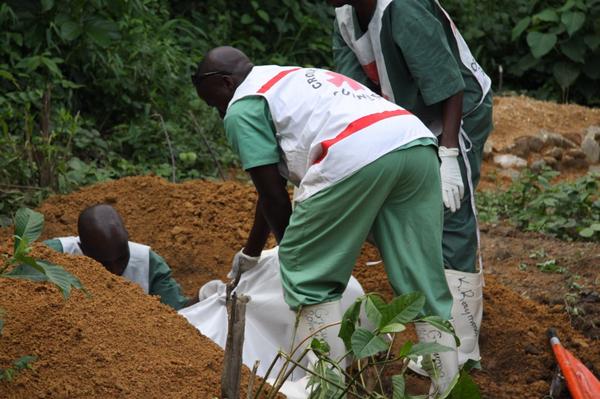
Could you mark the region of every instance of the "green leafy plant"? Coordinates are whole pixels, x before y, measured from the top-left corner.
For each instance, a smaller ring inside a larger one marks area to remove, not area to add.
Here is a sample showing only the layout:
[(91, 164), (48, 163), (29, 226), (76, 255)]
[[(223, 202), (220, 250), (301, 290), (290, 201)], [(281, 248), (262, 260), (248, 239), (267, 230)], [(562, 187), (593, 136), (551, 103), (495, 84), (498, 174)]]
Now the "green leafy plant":
[[(57, 285), (66, 300), (69, 296), (72, 287), (81, 290), (89, 295), (79, 280), (60, 266), (41, 260), (35, 259), (29, 255), (31, 249), (30, 244), (39, 238), (43, 228), (44, 220), (43, 215), (28, 208), (21, 208), (15, 213), (14, 249), (12, 257), (8, 257), (0, 269), (0, 278), (24, 279), (34, 281), (47, 281)], [(16, 373), (31, 367), (31, 363), (37, 360), (36, 356), (26, 355), (13, 362), (12, 366), (4, 369), (0, 369), (0, 381), (4, 380), (11, 381)], [(5, 311), (0, 308), (0, 336), (4, 326), (3, 318)], [(11, 266), (15, 266), (11, 270), (7, 271)]]
[(559, 266), (555, 259), (549, 259), (549, 260), (542, 262), (537, 263), (536, 265), (540, 271), (544, 272), (545, 273), (556, 273), (561, 274), (565, 272), (567, 270), (563, 267)]
[(600, 240), (600, 186), (598, 176), (593, 174), (586, 175), (572, 182), (566, 181), (552, 185), (551, 180), (557, 173), (549, 169), (545, 169), (537, 174), (526, 169), (511, 185), (507, 190), (496, 192), (483, 192), (477, 197), (479, 213), (483, 222), (496, 223), (501, 220), (508, 220), (522, 230), (539, 232), (551, 235), (561, 239), (596, 241)]
[[(329, 357), (329, 346), (325, 341), (315, 338), (317, 331), (310, 337), (310, 343), (297, 360), (297, 352), (303, 343), (298, 344), (291, 353), (279, 352), (272, 364), (284, 358), (285, 363), (275, 381), (273, 390), (269, 392), (268, 397), (273, 397), (294, 368), (301, 367), (311, 376), (307, 388), (311, 393), (310, 398), (344, 398), (344, 397), (392, 399), (417, 398), (406, 394), (404, 375), (411, 360), (422, 359), (422, 365), (431, 374), (437, 372), (431, 355), (451, 349), (437, 343), (413, 343), (407, 340), (400, 349), (395, 350), (394, 341), (405, 331), (408, 324), (416, 322), (426, 322), (442, 331), (453, 334), (453, 329), (450, 323), (436, 316), (419, 316), (426, 301), (422, 293), (410, 293), (395, 298), (388, 304), (377, 294), (368, 294), (357, 299), (346, 311), (340, 323), (339, 337), (344, 341), (347, 351), (344, 358), (353, 359), (355, 364), (347, 370), (342, 368), (338, 362)], [(473, 399), (480, 398), (479, 389), (464, 369), (446, 392), (436, 392), (435, 398), (452, 398)], [(311, 350), (318, 359), (313, 367), (305, 368), (299, 362)], [(390, 378), (390, 383), (384, 383), (385, 371), (392, 364), (400, 365), (400, 372)], [(360, 325), (360, 313), (362, 308), (365, 312), (372, 328)], [(263, 388), (262, 384), (254, 397), (258, 398)]]
[(31, 363), (37, 360), (36, 356), (27, 355), (18, 359), (13, 362), (12, 366), (5, 369), (0, 369), (0, 381), (4, 380), (8, 381), (12, 381), (13, 377), (19, 372), (26, 369), (31, 369)]
[(526, 33), (525, 37), (530, 53), (524, 61), (529, 64), (527, 69), (542, 68), (544, 72), (550, 73), (562, 91), (562, 96), (564, 101), (568, 100), (571, 88), (589, 100), (593, 97), (598, 95), (597, 87), (600, 80), (600, 26), (597, 22), (600, 15), (600, 0), (567, 0), (560, 6), (542, 2), (536, 7), (539, 11), (533, 15), (522, 18), (514, 27), (512, 31), (512, 40), (519, 40)]
[[(62, 293), (64, 298), (68, 298), (72, 287), (87, 292), (77, 277), (66, 271), (62, 267), (43, 260), (37, 260), (29, 255), (31, 249), (30, 244), (37, 240), (41, 234), (43, 228), (44, 220), (43, 215), (28, 208), (21, 208), (16, 212), (15, 219), (14, 252), (12, 257), (8, 259), (4, 266), (0, 270), (0, 277), (38, 281), (48, 281), (56, 285)], [(12, 265), (16, 266), (7, 272), (5, 271)]]

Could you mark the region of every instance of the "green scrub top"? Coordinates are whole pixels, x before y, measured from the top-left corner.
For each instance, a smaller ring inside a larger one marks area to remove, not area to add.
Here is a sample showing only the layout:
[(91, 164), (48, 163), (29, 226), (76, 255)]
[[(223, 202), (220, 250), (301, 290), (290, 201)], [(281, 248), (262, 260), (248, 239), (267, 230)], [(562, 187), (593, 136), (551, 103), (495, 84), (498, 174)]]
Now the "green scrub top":
[[(449, 23), (441, 10), (433, 0), (393, 0), (383, 14), (380, 38), (387, 71), (394, 95), (397, 104), (411, 111), (427, 125), (441, 117), (443, 100), (463, 90), (463, 117), (472, 112), (480, 102), (482, 91), (476, 79), (460, 60), (460, 55)], [(334, 25), (334, 36), (333, 43), (334, 63), (337, 71), (371, 87), (375, 86), (366, 76), (355, 55), (342, 39), (337, 21)], [(482, 107), (469, 116), (478, 119), (485, 118), (474, 114), (479, 112), (490, 113), (489, 109)], [(355, 37), (359, 38), (362, 34), (355, 14)], [(488, 129), (491, 130), (491, 117)]]
[[(159, 296), (162, 303), (170, 306), (176, 310), (178, 310), (186, 306), (189, 301), (189, 299), (183, 295), (180, 285), (175, 281), (171, 275), (171, 270), (164, 259), (150, 249), (149, 256), (149, 294)], [(58, 252), (63, 252), (62, 243), (57, 239), (43, 241), (48, 246)]]
[(225, 132), (230, 145), (240, 158), (243, 169), (247, 170), (255, 167), (280, 163), (280, 154), (276, 137), (276, 133), (267, 101), (262, 96), (249, 96), (238, 100), (230, 106), (224, 119)]

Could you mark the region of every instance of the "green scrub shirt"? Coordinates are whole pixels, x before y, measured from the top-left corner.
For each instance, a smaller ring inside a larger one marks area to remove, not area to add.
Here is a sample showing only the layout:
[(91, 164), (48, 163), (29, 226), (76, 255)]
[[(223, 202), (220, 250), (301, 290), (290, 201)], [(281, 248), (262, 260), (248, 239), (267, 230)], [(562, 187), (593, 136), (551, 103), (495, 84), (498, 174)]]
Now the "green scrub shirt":
[[(463, 94), (463, 127), (473, 146), (468, 154), (472, 174), (471, 183), (475, 189), (479, 180), (484, 144), (493, 128), (492, 115), (492, 98), (489, 92), (479, 107), (482, 92), (477, 80), (461, 61), (458, 49), (450, 25), (442, 11), (433, 0), (393, 0), (383, 13), (380, 38), (385, 64), (396, 103), (412, 112), (428, 125), (434, 120), (440, 120), (442, 113), (442, 101), (462, 90)], [(465, 192), (460, 208), (455, 214), (446, 209), (444, 213), (444, 262), (447, 268), (468, 272), (475, 272), (477, 251), (476, 216), (471, 208), (469, 188), (462, 154), (459, 159)], [(371, 87), (375, 84), (368, 79), (354, 54), (342, 38), (336, 21), (334, 25), (333, 49), (335, 66), (337, 71)], [(363, 33), (354, 14), (355, 38), (360, 37)]]

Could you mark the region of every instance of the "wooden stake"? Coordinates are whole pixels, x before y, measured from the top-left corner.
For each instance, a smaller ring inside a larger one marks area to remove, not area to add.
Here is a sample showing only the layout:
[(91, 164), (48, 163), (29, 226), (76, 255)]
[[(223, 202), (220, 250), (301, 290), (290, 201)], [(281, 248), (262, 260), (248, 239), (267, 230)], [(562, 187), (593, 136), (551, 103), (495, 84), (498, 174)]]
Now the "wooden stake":
[(250, 298), (243, 295), (238, 296), (235, 292), (227, 296), (228, 324), (228, 332), (225, 350), (224, 361), (224, 367), (221, 379), (221, 397), (224, 399), (240, 399), (240, 386), (243, 346), (245, 326), (245, 317), (246, 305)]

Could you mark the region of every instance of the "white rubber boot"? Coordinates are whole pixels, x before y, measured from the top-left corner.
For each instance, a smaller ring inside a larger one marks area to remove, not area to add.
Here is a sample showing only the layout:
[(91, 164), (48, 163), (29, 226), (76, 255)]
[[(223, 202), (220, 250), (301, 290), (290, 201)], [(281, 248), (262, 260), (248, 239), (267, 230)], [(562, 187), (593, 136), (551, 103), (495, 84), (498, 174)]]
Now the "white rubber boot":
[(416, 332), (420, 342), (425, 343), (435, 342), (439, 344), (454, 349), (451, 351), (435, 353), (431, 356), (436, 369), (436, 375), (430, 375), (432, 381), (432, 385), (430, 389), (430, 397), (436, 397), (442, 394), (448, 389), (459, 372), (458, 355), (455, 340), (453, 336), (438, 329), (427, 323), (421, 322), (417, 322), (415, 325)]
[[(341, 321), (343, 316), (340, 299), (336, 301), (323, 303), (315, 305), (303, 306), (300, 312), (298, 326), (296, 334), (296, 342), (300, 342), (313, 333), (326, 325)], [(343, 342), (338, 336), (340, 325), (338, 324), (322, 330), (313, 335), (313, 338), (318, 338), (327, 342), (330, 347), (330, 352), (329, 357), (336, 362), (345, 354), (345, 347)], [(312, 338), (306, 341), (303, 347), (306, 347), (312, 340)], [(340, 364), (341, 368), (346, 366), (344, 361), (344, 364)], [(297, 351), (298, 354), (302, 352), (302, 348)]]
[(456, 334), (459, 338), (461, 343), (458, 349), (458, 355), (459, 365), (463, 365), (470, 359), (476, 361), (480, 361), (479, 338), (480, 330), (483, 312), (483, 301), (482, 290), (483, 284), (481, 272), (477, 273), (469, 273), (453, 270), (445, 270), (447, 280), (453, 299), (453, 305), (451, 313), (452, 321)]

